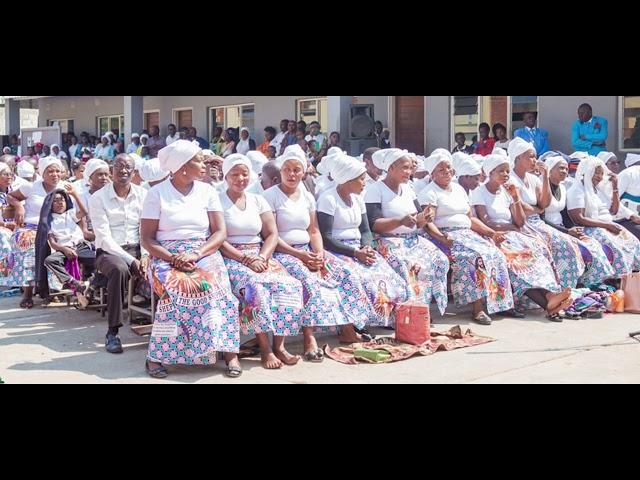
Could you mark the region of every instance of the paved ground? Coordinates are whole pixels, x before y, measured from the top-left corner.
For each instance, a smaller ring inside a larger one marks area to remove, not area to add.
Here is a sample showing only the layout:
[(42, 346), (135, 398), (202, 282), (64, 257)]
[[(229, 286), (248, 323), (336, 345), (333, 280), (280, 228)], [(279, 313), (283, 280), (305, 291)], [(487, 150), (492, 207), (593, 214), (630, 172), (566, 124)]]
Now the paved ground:
[[(459, 314), (437, 321), (436, 329), (445, 330), (454, 325), (470, 326), (475, 332), (495, 338), (495, 343), (387, 365), (368, 365), (346, 366), (327, 359), (323, 365), (305, 364), (276, 371), (264, 371), (257, 360), (243, 360), (245, 373), (241, 379), (231, 381), (222, 376), (222, 367), (176, 368), (165, 382), (186, 383), (422, 383), (640, 383), (640, 343), (628, 337), (630, 331), (640, 331), (640, 315), (622, 315), (608, 316), (603, 320), (567, 321), (562, 324), (548, 323), (539, 313), (526, 320), (497, 320), (492, 327), (471, 326), (465, 314)], [(64, 307), (40, 308), (27, 312), (17, 309), (18, 299), (0, 299), (0, 376), (7, 384), (22, 383), (158, 383), (145, 375), (144, 368), (146, 341), (124, 328), (121, 333), (127, 351), (122, 355), (114, 356), (104, 353), (103, 344), (106, 323), (97, 313), (78, 311)], [(291, 344), (291, 350), (297, 352), (302, 348), (299, 344)], [(331, 336), (322, 341), (333, 343)]]

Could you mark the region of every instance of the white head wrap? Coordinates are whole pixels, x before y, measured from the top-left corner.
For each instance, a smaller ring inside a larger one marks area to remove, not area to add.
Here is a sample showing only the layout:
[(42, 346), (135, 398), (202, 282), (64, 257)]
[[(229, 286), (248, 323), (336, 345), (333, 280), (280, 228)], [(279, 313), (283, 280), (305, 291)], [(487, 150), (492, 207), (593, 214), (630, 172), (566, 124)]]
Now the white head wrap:
[(442, 162), (447, 161), (453, 164), (453, 159), (452, 155), (449, 151), (445, 149), (439, 148), (434, 151), (425, 161), (425, 167), (427, 172), (431, 175), (437, 166)]
[(507, 157), (509, 156), (508, 152), (504, 149), (496, 146), (493, 151), (492, 154), (497, 155), (502, 155)]
[(111, 143), (111, 137), (105, 134), (101, 137), (101, 141), (105, 139), (107, 139), (108, 142)]
[(588, 158), (589, 156), (590, 155), (586, 152), (577, 151), (570, 155), (570, 158), (578, 160), (584, 160)]
[(109, 169), (109, 165), (104, 161), (100, 159), (93, 159), (88, 161), (85, 168), (84, 178), (90, 179), (93, 174), (99, 169), (104, 168)]
[(252, 169), (252, 164), (250, 160), (247, 156), (240, 154), (232, 154), (225, 158), (222, 168), (224, 178), (226, 178), (229, 172), (236, 166), (241, 165), (246, 166), (251, 175)]
[(32, 178), (35, 173), (35, 168), (30, 162), (26, 161), (20, 161), (17, 166), (17, 175), (22, 178)]
[(510, 164), (510, 159), (502, 155), (490, 155), (484, 158), (484, 162), (482, 168), (486, 175), (490, 176), (493, 171), (499, 167), (504, 164)]
[(128, 154), (134, 161), (134, 169), (140, 172), (142, 166), (146, 161), (139, 155), (135, 153), (130, 153), (132, 154)]
[(143, 139), (149, 140), (149, 138), (150, 138), (148, 134), (142, 134), (140, 137), (141, 141)]
[(171, 174), (170, 172), (162, 169), (160, 165), (160, 160), (156, 158), (143, 162), (139, 170), (139, 174), (143, 181), (150, 182), (157, 182), (164, 179)]
[(204, 149), (203, 151), (202, 149), (202, 153), (205, 157), (210, 156), (215, 156), (215, 154), (212, 150), (208, 149)]
[(464, 156), (457, 166), (454, 162), (454, 168), (456, 172), (457, 177), (468, 176), (476, 176), (482, 174), (482, 169), (479, 163), (470, 156), (462, 153), (460, 154)]
[(186, 140), (177, 140), (159, 151), (158, 156), (161, 168), (172, 173), (176, 173), (181, 168), (203, 150), (198, 145)]
[(250, 161), (252, 165), (253, 172), (260, 175), (265, 164), (267, 164), (269, 161), (263, 153), (259, 151), (249, 151), (246, 156)]
[(332, 173), (332, 169), (336, 163), (337, 160), (348, 155), (343, 151), (341, 149), (336, 147), (332, 147), (328, 152), (326, 156), (322, 159), (320, 163), (317, 167), (317, 171), (322, 175), (329, 175), (333, 177)]
[(278, 158), (278, 165), (281, 169), (285, 162), (292, 160), (298, 161), (302, 167), (303, 171), (306, 173), (308, 169), (308, 160), (306, 154), (298, 144), (287, 146), (282, 156)]
[(517, 137), (510, 142), (508, 149), (508, 155), (510, 160), (511, 166), (514, 166), (517, 158), (521, 155), (531, 150), (536, 151), (535, 146), (531, 143), (530, 143), (519, 137)]
[(134, 138), (140, 138), (140, 134), (136, 133), (133, 133), (131, 136), (132, 140)]
[(60, 148), (58, 144), (53, 144), (50, 146), (50, 150), (53, 151), (54, 148), (58, 148), (59, 152), (60, 150)]
[(617, 156), (614, 153), (610, 152), (600, 152), (597, 156), (597, 158), (601, 159), (605, 164), (612, 158)]
[(549, 172), (559, 164), (563, 162), (567, 164), (568, 167), (568, 162), (566, 161), (564, 157), (557, 155), (556, 156), (552, 156), (548, 157), (544, 160)]
[(640, 155), (632, 153), (627, 154), (627, 155), (625, 163), (627, 167), (630, 167), (640, 162)]
[(376, 151), (372, 156), (374, 164), (378, 169), (388, 172), (391, 166), (399, 160), (406, 157), (409, 157), (409, 153), (407, 150), (403, 150), (396, 148), (391, 148), (393, 149), (388, 149)]
[(598, 167), (602, 167), (604, 171), (603, 181), (598, 185), (598, 189), (602, 189), (606, 194), (612, 194), (610, 186), (609, 177), (610, 171), (602, 160), (593, 156), (588, 156), (581, 161), (576, 173), (576, 181), (572, 188), (580, 188), (581, 182), (584, 186), (585, 194), (585, 215), (589, 218), (594, 219), (598, 217), (598, 196), (593, 184), (593, 178)]
[(426, 158), (423, 156), (416, 156), (416, 157), (418, 161), (418, 167), (416, 171), (416, 173), (422, 173), (427, 172), (426, 163)]
[[(7, 171), (11, 172), (11, 168), (10, 167), (7, 163), (3, 162), (0, 162), (0, 172)], [(29, 163), (27, 162), (20, 162), (18, 165), (18, 169), (20, 165), (22, 163)], [(23, 176), (19, 174), (18, 174), (18, 176)]]
[(3, 154), (11, 154), (11, 150), (10, 147), (4, 147), (3, 150)]
[(335, 180), (336, 184), (341, 185), (358, 178), (363, 175), (367, 171), (364, 163), (355, 158), (346, 155), (336, 158), (331, 175), (334, 180)]
[(40, 159), (38, 164), (38, 168), (40, 175), (44, 175), (47, 168), (53, 165), (57, 165), (61, 171), (63, 169), (62, 162), (55, 157), (50, 156), (48, 157), (44, 157)]

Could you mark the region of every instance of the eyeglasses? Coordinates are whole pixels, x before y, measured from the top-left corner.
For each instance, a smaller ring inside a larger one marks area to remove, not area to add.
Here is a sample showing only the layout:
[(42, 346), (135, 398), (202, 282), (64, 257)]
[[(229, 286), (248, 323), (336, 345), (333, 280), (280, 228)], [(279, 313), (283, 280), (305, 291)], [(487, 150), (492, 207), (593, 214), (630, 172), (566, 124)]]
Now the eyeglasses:
[(134, 171), (134, 167), (130, 165), (124, 164), (115, 164), (114, 166), (114, 170), (121, 171), (127, 171), (131, 172)]

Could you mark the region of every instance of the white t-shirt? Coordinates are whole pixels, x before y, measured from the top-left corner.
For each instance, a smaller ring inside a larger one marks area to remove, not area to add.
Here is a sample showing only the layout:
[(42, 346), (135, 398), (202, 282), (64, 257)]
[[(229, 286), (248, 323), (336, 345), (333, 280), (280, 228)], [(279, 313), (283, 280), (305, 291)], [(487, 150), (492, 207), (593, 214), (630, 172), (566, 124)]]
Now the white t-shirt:
[(486, 185), (481, 185), (471, 192), (471, 204), (474, 206), (484, 206), (490, 219), (494, 222), (500, 224), (512, 224), (512, 217), (510, 208), (513, 203), (512, 197), (502, 187), (495, 195), (488, 191)]
[(442, 189), (434, 182), (426, 187), (418, 196), (418, 201), (422, 206), (433, 205), (437, 206), (436, 213), (435, 223), (438, 228), (452, 227), (450, 228), (471, 228), (471, 221), (469, 215), (471, 209), (468, 197), (463, 188), (458, 183), (451, 183), (451, 192)]
[(275, 215), (280, 238), (291, 246), (304, 245), (310, 243), (310, 236), (308, 230), (311, 223), (311, 213), (316, 212), (316, 205), (314, 197), (303, 187), (299, 188), (300, 196), (296, 202), (283, 193), (279, 186), (275, 186), (264, 192), (264, 198), (266, 199)]
[(263, 195), (265, 191), (260, 180), (256, 181), (258, 182), (255, 182), (247, 188), (246, 193), (251, 193), (253, 194), (262, 196)]
[(77, 222), (78, 222), (76, 210), (72, 208), (63, 214), (52, 214), (52, 219), (50, 232), (54, 235), (58, 244), (65, 247), (74, 247), (82, 241), (84, 240), (83, 233)]
[(559, 201), (553, 193), (551, 198), (551, 203), (545, 211), (545, 219), (555, 225), (563, 226), (563, 219), (561, 213), (566, 207), (567, 203), (567, 190), (564, 184), (560, 184), (559, 189), (561, 197)]
[(524, 181), (516, 174), (512, 172), (510, 177), (513, 184), (517, 186), (521, 194), (522, 201), (532, 206), (536, 206), (538, 204), (537, 193), (537, 188), (542, 187), (542, 182), (540, 178), (528, 172), (525, 177), (529, 187), (526, 186)]
[[(404, 184), (400, 184), (400, 194), (394, 193), (384, 182), (380, 181), (369, 186), (366, 191), (364, 200), (366, 204), (382, 204), (382, 213), (384, 218), (403, 218), (409, 215), (416, 214), (417, 210), (415, 205), (416, 195), (411, 186)], [(416, 227), (412, 228), (401, 226), (387, 234), (399, 235), (412, 233), (416, 231)]]
[(224, 213), (228, 236), (227, 241), (231, 244), (238, 244), (242, 245), (253, 244), (258, 244), (262, 242), (261, 232), (263, 227), (261, 215), (267, 212), (271, 212), (271, 207), (263, 197), (255, 194), (245, 193), (246, 197), (246, 206), (245, 210), (241, 210), (231, 201), (226, 192), (220, 196), (220, 200)]
[[(45, 199), (48, 194), (44, 189), (43, 181), (38, 181), (32, 184), (28, 183), (21, 186), (19, 190), (26, 198), (24, 205), (25, 209), (25, 217), (24, 224), (38, 225), (39, 223), (41, 210)], [(63, 183), (60, 183), (57, 188), (63, 188)]]
[(166, 144), (167, 146), (171, 144), (180, 139), (180, 137), (179, 133), (176, 133), (173, 137), (169, 135), (166, 138)]
[[(585, 209), (585, 215), (589, 215), (586, 211), (586, 193), (584, 185), (580, 182), (575, 182), (573, 186), (567, 194), (567, 209), (570, 210)], [(597, 218), (594, 219), (606, 222), (613, 222), (613, 217), (610, 212), (611, 200), (602, 190), (599, 190), (596, 198), (595, 199), (598, 210)]]
[(362, 222), (362, 215), (366, 213), (366, 208), (363, 197), (359, 195), (351, 195), (351, 206), (347, 205), (340, 196), (337, 191), (337, 187), (333, 187), (322, 194), (318, 202), (318, 211), (334, 217), (332, 233), (332, 237), (337, 240), (361, 240), (360, 226)]
[(156, 239), (160, 241), (185, 240), (208, 238), (211, 234), (208, 212), (223, 212), (218, 195), (212, 186), (202, 182), (196, 181), (190, 193), (186, 196), (176, 190), (169, 178), (149, 190), (142, 211), (142, 219), (160, 220)]
[(621, 196), (627, 193), (633, 196), (640, 197), (640, 165), (633, 165), (620, 173), (618, 177), (619, 192)]

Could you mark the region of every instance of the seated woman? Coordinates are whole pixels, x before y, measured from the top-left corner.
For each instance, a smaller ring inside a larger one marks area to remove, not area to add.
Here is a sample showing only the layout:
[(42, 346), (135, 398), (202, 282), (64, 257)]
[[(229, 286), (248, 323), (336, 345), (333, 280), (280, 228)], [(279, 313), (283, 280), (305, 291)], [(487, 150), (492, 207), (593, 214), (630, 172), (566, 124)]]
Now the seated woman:
[[(51, 285), (48, 278), (48, 271), (59, 285), (58, 289), (69, 288), (75, 291), (81, 307), (86, 308), (88, 301), (85, 295), (87, 284), (83, 282), (79, 268), (80, 264), (89, 270), (94, 269), (96, 255), (90, 243), (85, 240), (83, 232), (86, 228), (87, 211), (77, 191), (71, 184), (65, 184), (64, 189), (54, 190), (45, 199), (42, 210), (36, 238), (36, 284), (40, 295), (45, 299), (49, 294)], [(72, 266), (77, 261), (76, 268)]]
[[(295, 365), (300, 359), (288, 353), (284, 346), (286, 337), (297, 337), (302, 326), (303, 292), (302, 284), (287, 273), (283, 266), (271, 258), (278, 243), (278, 233), (275, 220), (270, 206), (262, 196), (245, 192), (250, 183), (252, 162), (244, 155), (234, 154), (226, 158), (223, 165), (223, 174), (228, 187), (220, 198), (225, 217), (228, 236), (221, 249), (228, 270), (233, 292), (240, 302), (242, 334), (249, 335), (255, 332), (261, 351), (262, 366), (266, 369), (278, 369), (285, 365)], [(268, 333), (274, 334), (273, 350), (269, 344)]]
[[(635, 236), (640, 239), (640, 154), (628, 153), (625, 163), (627, 168), (619, 174), (618, 183), (619, 190), (618, 194), (621, 201), (620, 209), (614, 220)], [(614, 163), (615, 156), (611, 157), (611, 153), (603, 153), (598, 156), (606, 162), (607, 167), (616, 175), (619, 171), (619, 164)], [(611, 168), (617, 167), (617, 171)]]
[[(552, 196), (547, 167), (543, 162), (537, 162), (536, 152), (533, 145), (520, 138), (515, 138), (510, 144), (508, 152), (513, 170), (511, 174), (511, 180), (520, 191), (523, 207), (526, 217), (526, 230), (541, 237), (551, 252), (560, 284), (564, 288), (575, 288), (587, 269), (578, 245), (572, 241), (571, 237), (549, 226), (542, 220), (541, 216), (550, 204)], [(537, 177), (533, 173), (537, 169), (542, 176)]]
[(8, 260), (12, 251), (11, 246), (11, 239), (15, 226), (14, 219), (15, 211), (7, 195), (12, 192), (12, 184), (14, 181), (14, 175), (10, 166), (4, 162), (0, 162), (0, 257), (0, 280), (9, 274)]
[(302, 185), (302, 180), (307, 170), (307, 157), (298, 145), (288, 146), (280, 159), (282, 183), (266, 191), (264, 195), (276, 217), (280, 240), (274, 258), (282, 264), (292, 276), (301, 282), (304, 288), (304, 309), (302, 319), (304, 338), (304, 360), (319, 363), (324, 360), (323, 350), (319, 348), (313, 333), (314, 328), (342, 327), (341, 341), (355, 342), (361, 340), (354, 328), (364, 328), (375, 316), (362, 285), (357, 276), (344, 263), (325, 251), (317, 221), (315, 199)]
[(526, 216), (522, 204), (519, 189), (510, 183), (510, 171), (509, 158), (501, 155), (490, 155), (484, 160), (483, 169), (488, 178), (488, 182), (474, 190), (471, 197), (471, 204), (475, 207), (477, 217), (491, 230), (504, 234), (498, 246), (507, 260), (515, 300), (522, 300), (525, 296), (547, 311), (551, 320), (561, 321), (557, 314), (571, 305), (571, 288), (563, 290), (558, 283), (552, 263), (552, 258), (547, 246), (538, 236), (525, 235), (521, 232), (526, 222)]
[(609, 172), (603, 161), (595, 157), (590, 157), (581, 161), (576, 176), (576, 180), (567, 194), (567, 207), (570, 217), (576, 225), (583, 227), (586, 234), (596, 239), (602, 244), (612, 263), (616, 276), (621, 276), (640, 269), (640, 241), (622, 226), (614, 222), (614, 218), (620, 207), (620, 200), (618, 193), (617, 177)]
[(395, 149), (378, 150), (373, 156), (374, 166), (388, 173), (386, 178), (367, 187), (365, 197), (368, 217), (377, 241), (377, 250), (409, 286), (410, 299), (416, 299), (430, 305), (434, 298), (442, 315), (445, 311), (448, 303), (447, 288), (447, 276), (450, 266), (446, 255), (428, 240), (418, 234), (431, 219), (423, 211), (412, 188), (408, 185), (413, 169), (413, 162), (407, 151)]
[(452, 155), (453, 159), (453, 165), (457, 178), (457, 182), (464, 190), (468, 197), (472, 191), (479, 187), (482, 182), (483, 174), (480, 164), (470, 155), (460, 152), (458, 152)]
[(5, 275), (0, 277), (0, 287), (10, 287), (23, 288), (23, 298), (19, 307), (26, 309), (33, 309), (33, 288), (35, 281), (35, 243), (37, 228), (40, 218), (40, 213), (46, 196), (54, 190), (63, 188), (61, 181), (62, 164), (60, 160), (52, 157), (43, 157), (38, 164), (43, 179), (31, 184), (25, 184), (7, 196), (7, 200), (15, 209), (15, 223), (17, 227), (11, 238), (11, 252), (6, 262)]
[(611, 278), (615, 278), (615, 271), (601, 245), (597, 240), (586, 235), (581, 227), (576, 227), (570, 218), (566, 208), (567, 198), (567, 190), (564, 183), (569, 173), (569, 164), (563, 156), (549, 156), (545, 161), (549, 174), (549, 178), (552, 194), (551, 202), (545, 210), (543, 220), (549, 225), (565, 234), (571, 236), (573, 241), (579, 246), (586, 268), (584, 275), (580, 278), (579, 283), (588, 286), (596, 286)]
[(227, 270), (219, 250), (226, 237), (224, 218), (218, 196), (211, 186), (199, 181), (206, 174), (204, 159), (197, 144), (184, 140), (179, 140), (159, 151), (159, 157), (162, 169), (171, 172), (173, 177), (154, 187), (147, 194), (141, 218), (141, 242), (152, 258), (148, 274), (154, 292), (160, 297), (149, 345), (146, 368), (148, 374), (155, 378), (165, 378), (169, 373), (164, 365), (207, 365), (216, 363), (218, 352), (223, 352), (227, 364), (226, 375), (232, 378), (239, 377), (243, 373), (238, 359), (239, 345), (239, 327), (238, 302), (232, 292)]
[(373, 248), (373, 239), (362, 194), (366, 185), (366, 165), (362, 162), (345, 154), (333, 161), (333, 176), (336, 186), (325, 191), (318, 200), (318, 221), (325, 247), (346, 263), (358, 274), (367, 294), (368, 299), (376, 313), (376, 317), (370, 321), (369, 326), (390, 327), (395, 321), (395, 310), (397, 305), (404, 302), (409, 298), (408, 285)]
[(427, 232), (434, 241), (450, 258), (452, 269), (452, 289), (456, 306), (473, 305), (472, 320), (482, 325), (490, 325), (492, 321), (489, 315), (501, 312), (513, 311), (514, 303), (506, 258), (486, 237), (490, 238), (500, 244), (504, 236), (492, 230), (471, 215), (471, 208), (468, 196), (462, 187), (453, 181), (454, 173), (451, 154), (447, 150), (439, 149), (427, 159), (426, 167), (433, 181), (418, 196), (419, 204), (427, 211), (431, 209), (434, 217), (434, 222), (427, 225)]

